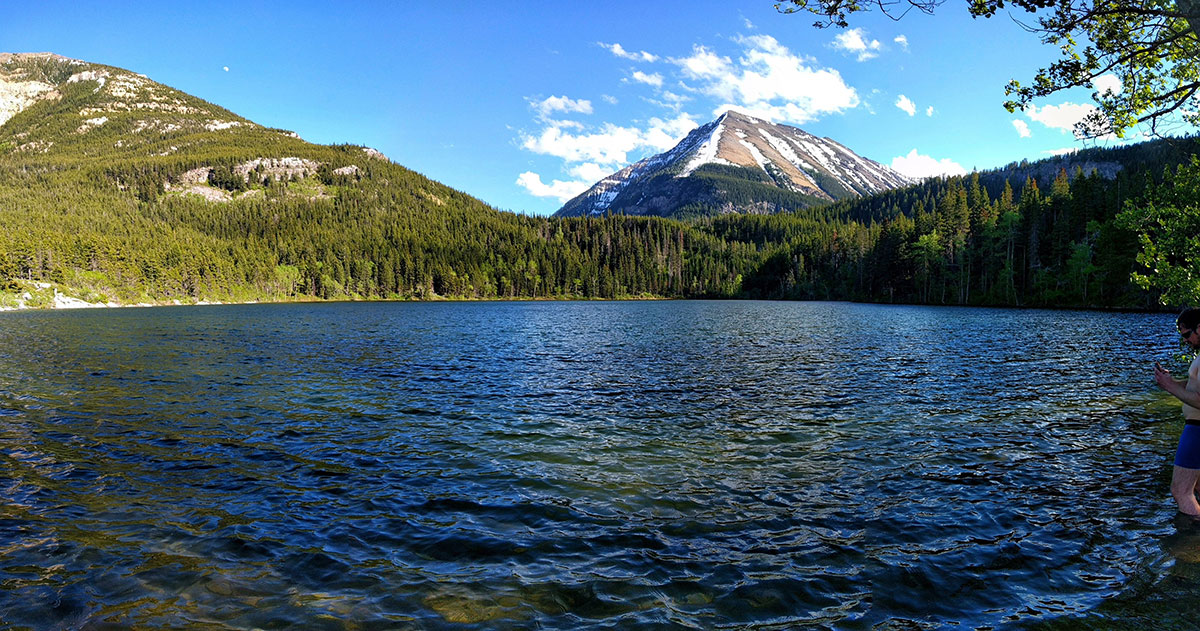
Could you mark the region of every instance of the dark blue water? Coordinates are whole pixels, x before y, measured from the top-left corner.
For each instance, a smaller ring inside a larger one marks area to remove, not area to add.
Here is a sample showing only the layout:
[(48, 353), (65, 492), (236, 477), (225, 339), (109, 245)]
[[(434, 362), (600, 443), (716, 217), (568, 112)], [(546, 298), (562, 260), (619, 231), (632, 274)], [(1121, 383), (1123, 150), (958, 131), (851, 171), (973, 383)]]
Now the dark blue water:
[(1171, 315), (900, 307), (832, 303), (634, 302), (630, 303), (380, 303), (195, 307), (0, 314), (0, 620), (9, 628), (677, 628), (1084, 628), (1130, 620), (1187, 621), (1200, 590), (1200, 530), (1177, 522), (1167, 487), (1180, 410), (1151, 384), (1151, 362), (1178, 354)]

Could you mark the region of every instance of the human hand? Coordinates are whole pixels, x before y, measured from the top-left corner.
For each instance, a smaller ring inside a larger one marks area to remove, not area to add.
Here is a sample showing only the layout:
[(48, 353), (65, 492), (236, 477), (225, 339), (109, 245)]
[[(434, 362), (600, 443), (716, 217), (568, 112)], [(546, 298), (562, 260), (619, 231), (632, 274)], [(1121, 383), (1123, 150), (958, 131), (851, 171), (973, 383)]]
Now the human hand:
[(1169, 389), (1167, 385), (1174, 385), (1175, 381), (1171, 374), (1157, 361), (1154, 366), (1154, 377), (1157, 384), (1164, 389)]

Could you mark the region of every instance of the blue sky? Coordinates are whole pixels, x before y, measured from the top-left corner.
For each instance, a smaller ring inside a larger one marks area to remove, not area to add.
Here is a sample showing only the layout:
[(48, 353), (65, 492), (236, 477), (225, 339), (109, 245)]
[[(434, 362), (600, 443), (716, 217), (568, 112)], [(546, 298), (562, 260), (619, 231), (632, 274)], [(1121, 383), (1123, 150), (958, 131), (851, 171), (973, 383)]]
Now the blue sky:
[(897, 22), (879, 14), (856, 17), (850, 30), (813, 28), (811, 16), (778, 14), (771, 1), (593, 2), (511, 1), (456, 3), (410, 0), (387, 2), (73, 2), (0, 0), (0, 52), (49, 52), (125, 68), (220, 105), (263, 125), (293, 130), (310, 142), (359, 144), (377, 148), (394, 161), (503, 209), (536, 214), (552, 214), (566, 198), (620, 167), (669, 148), (689, 131), (732, 106), (838, 141), (859, 154), (916, 176), (990, 168), (1084, 146), (1069, 130), (1091, 101), (1087, 89), (1054, 96), (1028, 112), (1009, 114), (1002, 106), (1008, 79), (1028, 80), (1057, 53), (1024, 30), (1007, 13), (988, 20), (972, 20), (960, 3), (947, 3), (933, 17), (913, 12)]

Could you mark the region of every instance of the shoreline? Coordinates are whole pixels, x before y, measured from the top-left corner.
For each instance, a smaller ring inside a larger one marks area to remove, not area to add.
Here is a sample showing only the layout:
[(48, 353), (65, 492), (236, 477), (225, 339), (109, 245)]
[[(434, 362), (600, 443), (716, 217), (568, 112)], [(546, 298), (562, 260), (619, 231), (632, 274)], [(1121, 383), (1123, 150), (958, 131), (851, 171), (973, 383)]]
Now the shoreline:
[(53, 290), (53, 295), (36, 300), (28, 289), (16, 298), (16, 305), (0, 305), (0, 312), (122, 308), (270, 304), (330, 303), (339, 302), (554, 302), (575, 301), (592, 302), (601, 301), (624, 302), (636, 301), (743, 300), (761, 300), (771, 302), (847, 302), (866, 305), (1034, 310), (1048, 310), (1126, 313), (1172, 313), (1178, 310), (1167, 307), (1153, 308), (1087, 306), (1054, 306), (970, 305), (871, 302), (843, 299), (821, 300), (790, 300), (740, 297), (713, 297), (689, 298), (654, 296), (628, 296), (613, 298), (588, 298), (584, 296), (484, 298), (434, 296), (428, 297), (369, 298), (348, 296), (326, 299), (304, 296), (291, 299), (215, 300), (205, 299), (189, 302), (176, 299), (158, 302), (121, 303), (116, 301), (91, 302), (63, 293), (52, 283), (40, 281), (33, 283), (37, 291)]
[[(90, 302), (61, 292), (53, 283), (39, 282), (34, 282), (34, 289), (42, 292), (53, 290), (53, 296), (47, 304), (29, 304), (36, 299), (30, 291), (25, 291), (17, 297), (15, 305), (0, 305), (0, 312), (11, 311), (60, 310), (103, 308), (122, 308), (145, 307), (203, 305), (234, 304), (220, 301), (211, 301), (203, 300), (195, 302), (184, 302), (177, 300), (170, 302), (164, 302), (120, 303), (115, 301), (101, 302)], [(253, 304), (259, 301), (251, 301), (243, 304)]]
[[(177, 299), (161, 302), (120, 303), (115, 301), (101, 302), (90, 302), (62, 293), (50, 283), (36, 282), (36, 288), (41, 291), (53, 289), (54, 295), (47, 303), (29, 304), (34, 299), (28, 290), (16, 299), (16, 305), (0, 305), (0, 312), (27, 311), (46, 311), (88, 309), (167, 307), (188, 306), (322, 303), (349, 302), (545, 302), (584, 301), (588, 302), (609, 301), (666, 301), (687, 299), (656, 296), (630, 296), (615, 298), (589, 298), (580, 296), (560, 297), (475, 298), (435, 296), (424, 298), (403, 297), (395, 298), (369, 298), (345, 296), (333, 299), (324, 299), (307, 296), (281, 300), (257, 299), (244, 301), (204, 300), (188, 302)], [(727, 298), (706, 298), (724, 301)]]

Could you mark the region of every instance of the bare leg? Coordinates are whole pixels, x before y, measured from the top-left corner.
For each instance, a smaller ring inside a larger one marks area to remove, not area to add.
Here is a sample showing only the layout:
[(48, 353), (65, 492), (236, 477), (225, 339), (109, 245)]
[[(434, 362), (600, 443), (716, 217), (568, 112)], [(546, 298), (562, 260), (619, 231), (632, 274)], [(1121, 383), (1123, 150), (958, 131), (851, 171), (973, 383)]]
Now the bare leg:
[(1200, 469), (1191, 469), (1175, 466), (1171, 486), (1171, 492), (1177, 503), (1180, 511), (1185, 514), (1195, 516), (1200, 516), (1200, 505), (1197, 501), (1195, 491), (1200, 478)]

